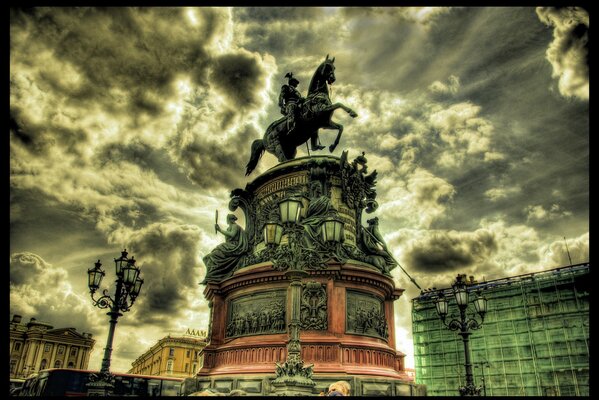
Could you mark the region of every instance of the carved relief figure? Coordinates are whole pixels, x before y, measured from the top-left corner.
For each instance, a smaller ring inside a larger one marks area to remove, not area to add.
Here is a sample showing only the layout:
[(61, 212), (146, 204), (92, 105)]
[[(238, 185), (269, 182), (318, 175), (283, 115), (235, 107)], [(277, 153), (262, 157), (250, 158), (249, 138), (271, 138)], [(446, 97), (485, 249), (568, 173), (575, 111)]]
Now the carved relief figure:
[[(285, 320), (284, 299), (279, 299), (280, 294), (272, 294), (259, 293), (232, 300), (230, 304), (230, 314), (228, 318), (225, 333), (226, 337), (234, 337), (248, 335), (258, 335), (276, 333), (280, 333), (285, 331)], [(273, 296), (279, 297), (278, 300), (274, 300)]]
[(207, 269), (206, 276), (202, 284), (212, 281), (219, 282), (232, 275), (239, 264), (244, 255), (250, 251), (250, 247), (244, 230), (236, 223), (237, 217), (233, 214), (228, 214), (227, 219), (228, 227), (224, 231), (217, 223), (215, 226), (216, 231), (222, 233), (225, 237), (225, 243), (220, 244), (211, 252), (203, 258), (204, 263)]
[(307, 247), (313, 247), (313, 243), (317, 243), (322, 244), (322, 238), (320, 234), (320, 227), (325, 217), (336, 213), (336, 211), (332, 204), (331, 199), (323, 193), (322, 184), (317, 181), (311, 183), (311, 187), (313, 195), (306, 212), (306, 217), (301, 221), (307, 235), (306, 240)]
[(351, 291), (347, 291), (347, 308), (346, 312), (347, 324), (347, 332), (363, 335), (369, 335), (378, 336), (385, 339), (389, 336), (387, 323), (383, 309), (383, 303), (374, 296)]
[(378, 228), (378, 217), (376, 217), (371, 219), (367, 220), (368, 226), (367, 228), (362, 227), (363, 231), (362, 240), (365, 250), (366, 255), (366, 261), (372, 264), (381, 270), (383, 273), (387, 274), (398, 265), (390, 254), (386, 244)]

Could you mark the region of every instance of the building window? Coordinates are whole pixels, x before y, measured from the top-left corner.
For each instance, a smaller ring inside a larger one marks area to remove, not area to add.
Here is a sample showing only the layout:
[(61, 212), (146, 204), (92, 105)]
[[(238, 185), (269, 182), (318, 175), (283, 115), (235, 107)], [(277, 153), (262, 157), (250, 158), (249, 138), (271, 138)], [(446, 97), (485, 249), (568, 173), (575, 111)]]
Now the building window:
[(58, 348), (58, 354), (63, 354), (65, 350), (65, 346), (64, 345), (60, 345)]
[(186, 352), (186, 357), (190, 357), (190, 351), (189, 348)]
[(76, 348), (72, 348), (70, 354), (70, 356), (74, 356), (73, 357), (77, 355), (77, 351), (78, 349)]
[(74, 364), (71, 360), (71, 363), (70, 361), (67, 367), (68, 368), (74, 368)]
[(186, 363), (185, 366), (184, 372), (186, 372), (186, 374), (189, 370), (189, 363)]
[(16, 342), (14, 345), (14, 351), (19, 351), (21, 348), (21, 344), (20, 342)]
[(15, 372), (16, 367), (17, 363), (17, 360), (14, 359), (10, 361), (10, 374), (14, 374)]
[(49, 352), (51, 349), (51, 344), (47, 343), (48, 344), (45, 344), (44, 348), (44, 352)]
[(54, 368), (60, 368), (62, 365), (62, 361), (60, 360), (56, 360), (54, 364)]
[(175, 349), (174, 348), (170, 348), (169, 351), (169, 357), (173, 357), (175, 353)]
[(47, 360), (45, 359), (43, 359), (40, 364), (40, 370), (42, 370), (46, 369), (47, 364)]
[(171, 374), (173, 371), (173, 360), (168, 360), (167, 363), (167, 373)]
[(195, 362), (192, 366), (192, 373), (194, 374), (196, 373), (197, 365)]

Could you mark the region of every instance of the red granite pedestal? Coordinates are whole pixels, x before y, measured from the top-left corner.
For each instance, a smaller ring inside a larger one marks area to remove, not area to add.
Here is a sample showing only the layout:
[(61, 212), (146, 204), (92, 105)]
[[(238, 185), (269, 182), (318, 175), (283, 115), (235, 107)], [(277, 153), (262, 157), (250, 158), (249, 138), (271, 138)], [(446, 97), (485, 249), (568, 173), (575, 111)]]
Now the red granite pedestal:
[[(359, 384), (362, 394), (399, 394), (410, 395), (417, 391), (410, 378), (404, 371), (404, 354), (395, 349), (395, 332), (393, 302), (401, 296), (403, 289), (396, 289), (391, 278), (382, 275), (371, 266), (357, 262), (349, 262), (343, 265), (330, 264), (326, 270), (310, 270), (304, 282), (317, 282), (326, 286), (328, 326), (326, 330), (301, 330), (302, 358), (306, 365), (314, 364), (315, 393), (322, 391), (331, 383), (337, 380), (346, 380), (353, 384), (355, 394)], [(204, 364), (198, 374), (198, 389), (205, 387), (220, 387), (223, 391), (239, 388), (252, 392), (269, 393), (269, 381), (274, 377), (275, 362), (283, 363), (286, 358), (287, 333), (260, 335), (251, 335), (235, 338), (226, 338), (228, 307), (231, 300), (241, 296), (277, 289), (288, 291), (289, 283), (283, 272), (274, 271), (270, 262), (242, 268), (230, 278), (217, 285), (209, 284), (205, 290), (205, 295), (212, 305), (212, 325), (210, 343), (204, 350)], [(371, 295), (383, 300), (385, 316), (388, 322), (388, 339), (347, 333), (346, 308), (348, 290)]]
[[(251, 394), (272, 395), (276, 364), (286, 362), (292, 304), (290, 282), (283, 270), (293, 267), (305, 271), (308, 275), (302, 278), (301, 323), (299, 338), (301, 345), (301, 357), (305, 366), (313, 365), (314, 395), (326, 389), (330, 383), (340, 380), (349, 381), (353, 395), (420, 395), (426, 392), (404, 372), (404, 354), (395, 348), (394, 301), (402, 295), (403, 289), (396, 288), (388, 272), (390, 257), (381, 257), (384, 246), (374, 249), (365, 243), (377, 235), (363, 225), (362, 216), (376, 210), (375, 172), (368, 174), (364, 154), (350, 163), (345, 152), (341, 158), (326, 156), (305, 157), (281, 163), (257, 177), (243, 189), (233, 189), (229, 206), (230, 211), (242, 210), (245, 215), (245, 231), (252, 249), (226, 279), (209, 280), (203, 293), (211, 308), (210, 343), (203, 350), (203, 365), (196, 377), (185, 381), (185, 393), (211, 388), (226, 392), (239, 388)], [(316, 214), (320, 219), (319, 234), (325, 235), (322, 226), (325, 216), (317, 214), (321, 206), (343, 223), (342, 236), (324, 251), (325, 257), (313, 262), (311, 250), (297, 252), (291, 262), (280, 264), (282, 259), (275, 250), (301, 248), (301, 240), (311, 237), (313, 249), (322, 249), (325, 245), (313, 236), (293, 236), (291, 226), (287, 226), (279, 245), (267, 244), (263, 229), (279, 212), (284, 200), (292, 197), (302, 202), (301, 214), (294, 223), (305, 233), (316, 227), (301, 225), (306, 221), (312, 225)]]

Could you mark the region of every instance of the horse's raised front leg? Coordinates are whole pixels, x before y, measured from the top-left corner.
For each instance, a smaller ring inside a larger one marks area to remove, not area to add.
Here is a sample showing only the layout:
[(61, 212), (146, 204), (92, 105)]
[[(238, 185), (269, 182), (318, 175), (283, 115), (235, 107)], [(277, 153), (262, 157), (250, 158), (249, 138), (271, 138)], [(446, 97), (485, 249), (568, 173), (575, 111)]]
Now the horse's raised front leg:
[(335, 149), (339, 142), (343, 131), (343, 125), (330, 121), (328, 126), (322, 127), (322, 129), (329, 129), (333, 130), (334, 129), (338, 130), (338, 132), (337, 137), (336, 137), (334, 142), (329, 147), (330, 152), (332, 153)]
[(322, 111), (333, 111), (339, 108), (341, 108), (345, 111), (353, 118), (357, 117), (357, 113), (355, 111), (341, 103), (337, 103), (333, 104), (322, 109)]

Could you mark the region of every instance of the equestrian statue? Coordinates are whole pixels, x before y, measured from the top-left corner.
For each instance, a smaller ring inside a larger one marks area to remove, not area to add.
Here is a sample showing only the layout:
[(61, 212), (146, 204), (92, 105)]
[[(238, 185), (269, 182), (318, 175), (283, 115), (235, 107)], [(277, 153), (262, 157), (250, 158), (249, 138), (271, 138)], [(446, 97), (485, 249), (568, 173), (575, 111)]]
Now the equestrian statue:
[(250, 159), (246, 166), (246, 177), (250, 174), (256, 167), (265, 150), (276, 156), (279, 162), (294, 159), (297, 153), (297, 147), (311, 139), (312, 150), (319, 150), (325, 147), (320, 145), (318, 137), (318, 129), (338, 130), (336, 139), (329, 147), (330, 152), (334, 151), (339, 142), (344, 126), (332, 120), (333, 112), (340, 107), (352, 117), (356, 117), (357, 113), (350, 108), (339, 102), (333, 104), (330, 99), (328, 86), (336, 80), (335, 75), (334, 57), (330, 60), (328, 54), (325, 59), (318, 67), (314, 73), (309, 86), (307, 97), (304, 99), (296, 88), (299, 82), (290, 72), (286, 76), (289, 80), (289, 84), (282, 87), (281, 94), (279, 98), (279, 105), (284, 116), (269, 125), (262, 139), (257, 139), (252, 143)]

